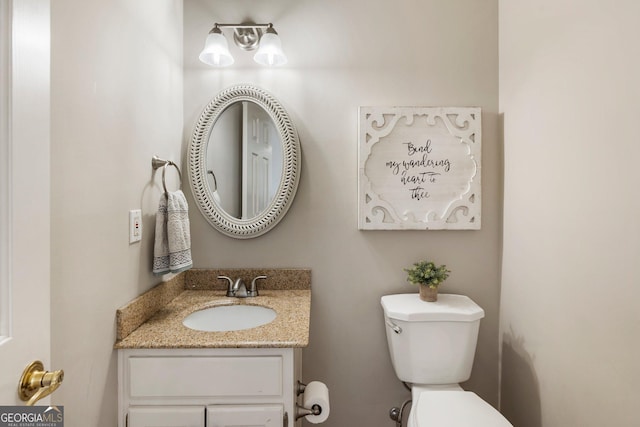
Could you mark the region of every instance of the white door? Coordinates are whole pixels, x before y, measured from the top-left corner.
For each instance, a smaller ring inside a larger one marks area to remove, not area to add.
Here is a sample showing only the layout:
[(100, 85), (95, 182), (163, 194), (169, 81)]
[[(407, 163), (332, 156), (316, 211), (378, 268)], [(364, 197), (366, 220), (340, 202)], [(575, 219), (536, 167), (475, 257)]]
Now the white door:
[(243, 201), (242, 205), (243, 211), (243, 219), (253, 218), (265, 210), (270, 202), (269, 194), (272, 160), (272, 151), (269, 128), (271, 120), (267, 112), (255, 103), (249, 102), (243, 102), (244, 107), (243, 150)]
[(0, 69), (2, 92), (0, 98), (0, 210), (0, 405), (24, 404), (17, 396), (17, 385), (24, 368), (34, 360), (42, 360), (45, 370), (54, 370), (50, 365), (50, 220), (49, 131), (50, 109), (49, 105), (50, 73), (50, 0), (0, 0), (0, 43), (2, 47)]

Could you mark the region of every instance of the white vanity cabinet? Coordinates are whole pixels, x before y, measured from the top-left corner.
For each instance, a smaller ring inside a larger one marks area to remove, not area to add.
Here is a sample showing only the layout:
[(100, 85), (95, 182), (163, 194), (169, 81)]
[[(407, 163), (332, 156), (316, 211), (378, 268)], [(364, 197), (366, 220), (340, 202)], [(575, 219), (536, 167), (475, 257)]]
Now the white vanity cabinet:
[(297, 382), (300, 378), (301, 366), (301, 349), (287, 348), (200, 348), (196, 349), (118, 349), (119, 427), (219, 427), (236, 426), (293, 427), (301, 425), (295, 422), (295, 407)]

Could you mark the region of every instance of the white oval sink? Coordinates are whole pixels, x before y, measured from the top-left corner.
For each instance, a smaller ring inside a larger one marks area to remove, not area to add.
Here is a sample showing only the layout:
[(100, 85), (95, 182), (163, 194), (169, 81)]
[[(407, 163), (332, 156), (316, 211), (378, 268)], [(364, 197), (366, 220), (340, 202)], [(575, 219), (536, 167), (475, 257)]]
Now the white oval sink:
[(252, 305), (226, 305), (224, 306), (217, 306), (194, 312), (186, 317), (183, 321), (183, 325), (191, 329), (210, 332), (221, 331), (233, 331), (254, 328), (269, 323), (275, 319), (276, 313), (273, 309), (265, 307)]

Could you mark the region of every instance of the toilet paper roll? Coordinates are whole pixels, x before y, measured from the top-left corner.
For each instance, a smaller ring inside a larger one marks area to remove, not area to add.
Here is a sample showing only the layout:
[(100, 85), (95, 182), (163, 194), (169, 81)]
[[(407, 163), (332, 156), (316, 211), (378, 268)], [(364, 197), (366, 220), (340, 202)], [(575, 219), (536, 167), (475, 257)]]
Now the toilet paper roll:
[(305, 417), (308, 422), (315, 424), (321, 423), (327, 420), (330, 412), (329, 397), (329, 392), (327, 386), (323, 383), (319, 381), (312, 381), (306, 385), (304, 392), (303, 403), (303, 407), (310, 409), (316, 404), (321, 410), (320, 414), (316, 415), (308, 415)]

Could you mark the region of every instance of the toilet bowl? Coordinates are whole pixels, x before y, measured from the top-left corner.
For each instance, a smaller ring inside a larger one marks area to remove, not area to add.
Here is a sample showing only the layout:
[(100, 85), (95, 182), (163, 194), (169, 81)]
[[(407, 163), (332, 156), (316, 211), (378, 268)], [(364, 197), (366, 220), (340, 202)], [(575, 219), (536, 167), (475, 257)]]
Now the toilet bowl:
[(430, 390), (426, 387), (419, 391), (420, 386), (414, 386), (412, 392), (412, 407), (408, 420), (408, 427), (513, 427), (499, 412), (473, 392), (467, 391), (458, 386), (457, 389), (443, 390)]
[(399, 379), (412, 385), (412, 404), (407, 427), (513, 427), (496, 409), (472, 392), (463, 390), (459, 383), (469, 379), (474, 359), (480, 320), (484, 317), (484, 310), (464, 295), (440, 294), (437, 302), (423, 302), (417, 293), (382, 296), (381, 302), (384, 312), (387, 340), (393, 367)]

